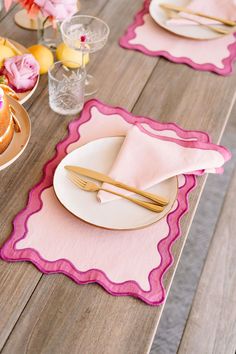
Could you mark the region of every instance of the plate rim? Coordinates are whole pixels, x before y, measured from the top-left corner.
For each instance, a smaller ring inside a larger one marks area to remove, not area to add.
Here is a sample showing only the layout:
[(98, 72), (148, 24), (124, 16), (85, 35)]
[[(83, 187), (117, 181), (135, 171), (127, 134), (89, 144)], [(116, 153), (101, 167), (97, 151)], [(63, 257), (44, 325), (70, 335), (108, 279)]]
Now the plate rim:
[(152, 225), (164, 219), (170, 212), (171, 214), (174, 205), (177, 200), (178, 196), (178, 176), (174, 176), (170, 178), (175, 179), (176, 188), (174, 200), (173, 201), (168, 212), (163, 215), (160, 219), (156, 220), (142, 226), (136, 227), (129, 227), (131, 228), (122, 227), (118, 228), (118, 227), (114, 228), (98, 225), (87, 220), (77, 215), (71, 210), (66, 207), (61, 201), (58, 196), (54, 184), (56, 172), (64, 159), (69, 155), (81, 148), (93, 142), (115, 138), (125, 138), (125, 136), (109, 136), (96, 139), (82, 145), (66, 154), (64, 157), (57, 166), (54, 172), (52, 186), (56, 197), (60, 204), (69, 212), (77, 218), (82, 221), (89, 225), (105, 230), (110, 230), (110, 231), (114, 230), (119, 231), (127, 231), (138, 230), (143, 229)]
[(195, 37), (190, 35), (178, 33), (166, 25), (162, 24), (159, 20), (157, 23), (157, 21), (153, 15), (153, 14), (152, 10), (153, 6), (152, 4), (156, 2), (158, 5), (163, 1), (159, 0), (151, 0), (150, 4), (149, 5), (149, 13), (154, 22), (159, 26), (169, 32), (177, 36), (177, 37), (181, 37), (194, 40), (199, 41), (213, 40), (218, 39), (223, 37), (223, 34), (218, 33), (218, 35), (216, 32), (214, 37), (210, 37), (203, 38)]
[[(0, 171), (1, 171), (8, 167), (18, 159), (22, 154), (26, 148), (29, 142), (31, 135), (31, 129), (32, 129), (31, 125), (31, 121), (28, 113), (21, 103), (11, 97), (9, 97), (9, 101), (12, 102), (14, 102), (14, 104), (24, 111), (25, 115), (29, 128), (29, 130), (26, 141), (23, 147), (9, 160), (5, 163), (1, 165), (1, 161), (0, 164)], [(4, 155), (4, 151), (3, 154), (0, 155), (0, 157)], [(9, 145), (10, 146), (11, 142)]]

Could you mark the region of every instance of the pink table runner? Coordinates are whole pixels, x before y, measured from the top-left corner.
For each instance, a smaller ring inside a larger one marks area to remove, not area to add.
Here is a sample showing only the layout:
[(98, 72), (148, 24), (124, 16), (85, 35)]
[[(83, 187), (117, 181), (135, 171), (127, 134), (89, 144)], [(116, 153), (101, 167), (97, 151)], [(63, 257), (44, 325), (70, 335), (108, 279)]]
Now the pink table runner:
[(34, 264), (44, 273), (63, 273), (79, 284), (97, 282), (113, 295), (128, 295), (136, 297), (151, 305), (159, 305), (165, 300), (165, 290), (163, 286), (163, 277), (173, 261), (171, 250), (172, 245), (177, 238), (181, 236), (180, 220), (188, 209), (188, 195), (196, 184), (196, 177), (192, 175), (179, 175), (178, 180), (179, 188), (177, 200), (168, 215), (158, 222), (144, 229), (128, 231), (113, 231), (101, 229), (87, 224), (69, 213), (59, 202), (56, 197), (52, 186), (54, 171), (60, 161), (64, 158), (66, 154), (88, 142), (102, 137), (113, 136), (125, 136), (130, 128), (135, 124), (141, 126), (147, 133), (163, 135), (187, 141), (198, 141), (203, 144), (209, 142), (209, 136), (205, 133), (197, 131), (186, 131), (172, 123), (160, 123), (149, 118), (134, 116), (123, 109), (111, 107), (96, 100), (90, 100), (86, 104), (80, 118), (76, 119), (69, 124), (69, 132), (67, 137), (57, 145), (55, 156), (46, 163), (42, 180), (31, 189), (27, 205), (15, 218), (13, 222), (14, 229), (8, 240), (2, 247), (0, 251), (1, 258), (7, 261), (30, 261)]
[[(149, 14), (149, 8), (150, 0), (145, 0), (142, 10), (136, 14), (134, 21), (128, 28), (126, 32), (120, 40), (120, 45), (124, 48), (140, 51), (147, 55), (154, 56), (162, 56), (175, 63), (184, 63), (195, 69), (205, 71), (211, 71), (224, 76), (229, 75), (232, 71), (233, 63), (236, 57), (236, 43), (235, 34), (231, 34), (214, 40), (201, 41), (184, 38), (182, 38), (163, 29), (155, 23)], [(200, 5), (206, 1), (204, 0), (196, 0)], [(214, 0), (207, 0), (208, 6), (210, 2), (214, 4)], [(221, 17), (225, 16), (223, 15), (221, 10)]]

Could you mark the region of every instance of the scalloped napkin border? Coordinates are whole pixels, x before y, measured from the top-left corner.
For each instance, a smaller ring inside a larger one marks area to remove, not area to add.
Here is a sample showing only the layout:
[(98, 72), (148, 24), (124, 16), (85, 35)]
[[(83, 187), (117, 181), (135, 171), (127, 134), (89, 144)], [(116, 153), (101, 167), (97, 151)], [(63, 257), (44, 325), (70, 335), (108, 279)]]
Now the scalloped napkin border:
[(189, 207), (188, 198), (190, 192), (196, 185), (196, 177), (192, 175), (182, 175), (185, 181), (180, 186), (176, 204), (166, 218), (169, 229), (168, 235), (162, 239), (157, 245), (157, 252), (159, 252), (161, 260), (157, 268), (152, 269), (148, 277), (150, 288), (148, 291), (143, 290), (136, 281), (131, 280), (120, 283), (116, 283), (109, 279), (104, 272), (98, 269), (93, 269), (83, 272), (78, 270), (71, 262), (66, 259), (59, 259), (55, 261), (49, 261), (43, 258), (37, 250), (31, 248), (21, 249), (16, 249), (16, 243), (27, 237), (28, 230), (27, 225), (29, 218), (43, 208), (43, 203), (41, 197), (42, 192), (46, 189), (52, 186), (54, 171), (61, 160), (66, 156), (68, 147), (75, 145), (78, 140), (84, 137), (80, 133), (80, 127), (89, 122), (92, 118), (92, 108), (95, 107), (101, 113), (107, 116), (117, 115), (129, 124), (141, 124), (147, 127), (146, 132), (151, 128), (159, 132), (165, 130), (171, 131), (181, 139), (200, 140), (203, 144), (210, 141), (208, 134), (198, 131), (185, 130), (173, 123), (161, 123), (146, 117), (134, 116), (123, 108), (109, 106), (97, 100), (93, 99), (85, 104), (81, 117), (74, 120), (69, 124), (67, 137), (56, 145), (56, 152), (53, 158), (46, 163), (43, 169), (43, 176), (40, 182), (31, 189), (26, 207), (17, 214), (13, 221), (13, 230), (10, 236), (0, 250), (0, 256), (3, 260), (10, 261), (30, 261), (40, 270), (44, 273), (62, 273), (73, 279), (77, 284), (83, 284), (95, 282), (99, 284), (109, 293), (116, 296), (131, 296), (136, 297), (151, 305), (159, 305), (164, 302), (166, 294), (163, 283), (163, 277), (173, 262), (173, 257), (171, 252), (171, 248), (176, 239), (181, 236), (180, 221), (183, 215), (187, 212)]
[[(129, 42), (135, 38), (136, 38), (136, 30), (145, 24), (144, 17), (145, 15), (149, 14), (149, 5), (151, 0), (144, 0), (143, 7), (139, 12), (135, 15), (133, 23), (129, 25), (124, 35), (120, 38), (119, 42), (120, 46), (126, 49), (136, 50), (150, 56), (161, 56), (175, 63), (186, 64), (191, 67), (197, 70), (204, 71), (209, 71), (223, 76), (227, 76), (231, 74), (233, 70), (233, 63), (236, 58), (236, 33), (234, 33), (235, 40), (227, 46), (229, 56), (222, 59), (223, 68), (218, 68), (215, 64), (209, 63), (200, 64), (195, 62), (191, 59), (185, 56), (177, 57), (171, 54), (169, 51), (163, 50), (152, 51), (145, 47), (142, 43), (138, 44)], [(176, 40), (182, 40), (175, 36), (173, 33), (173, 37)]]

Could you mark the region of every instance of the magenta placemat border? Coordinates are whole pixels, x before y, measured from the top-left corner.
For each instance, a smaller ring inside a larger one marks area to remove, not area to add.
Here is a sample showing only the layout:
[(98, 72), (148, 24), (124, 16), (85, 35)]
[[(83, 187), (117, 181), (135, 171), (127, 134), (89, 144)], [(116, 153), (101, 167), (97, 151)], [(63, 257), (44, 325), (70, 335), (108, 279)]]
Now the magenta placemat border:
[(134, 116), (123, 108), (109, 106), (97, 100), (93, 99), (86, 103), (80, 118), (75, 119), (69, 124), (67, 137), (57, 144), (55, 156), (44, 165), (42, 180), (30, 190), (27, 204), (25, 208), (17, 214), (13, 221), (13, 230), (10, 236), (0, 250), (0, 254), (1, 258), (7, 261), (30, 261), (35, 265), (44, 273), (62, 273), (73, 279), (76, 283), (81, 284), (96, 282), (105, 288), (105, 290), (113, 295), (125, 296), (129, 295), (140, 299), (151, 305), (159, 305), (165, 300), (165, 290), (163, 284), (163, 277), (173, 262), (173, 257), (171, 251), (172, 244), (181, 234), (180, 225), (180, 221), (183, 215), (187, 212), (189, 207), (188, 198), (189, 193), (196, 185), (196, 177), (192, 175), (185, 175), (185, 183), (179, 190), (177, 208), (168, 215), (167, 219), (169, 227), (169, 232), (168, 236), (160, 241), (157, 247), (161, 257), (161, 262), (159, 266), (151, 271), (149, 275), (150, 291), (143, 291), (135, 281), (127, 281), (123, 283), (115, 283), (109, 280), (105, 273), (97, 269), (92, 269), (86, 272), (82, 272), (75, 268), (72, 263), (65, 259), (61, 259), (54, 262), (47, 261), (34, 249), (17, 250), (15, 246), (17, 241), (27, 236), (27, 223), (30, 216), (42, 209), (41, 193), (47, 188), (52, 186), (54, 171), (58, 164), (65, 157), (67, 147), (72, 143), (77, 141), (80, 137), (79, 128), (91, 119), (91, 111), (92, 107), (96, 107), (100, 112), (108, 116), (109, 120), (109, 115), (118, 114), (129, 124), (137, 124), (144, 123), (157, 130), (172, 130), (178, 133), (180, 137), (187, 138), (194, 137), (202, 141), (203, 144), (210, 141), (208, 134), (198, 131), (187, 131), (172, 123), (161, 123), (146, 117)]
[[(140, 44), (130, 44), (129, 41), (137, 36), (135, 32), (136, 28), (144, 24), (143, 16), (149, 12), (149, 8), (150, 0), (144, 0), (143, 7), (134, 17), (134, 21), (127, 29), (124, 35), (120, 38), (119, 42), (120, 46), (126, 49), (137, 50), (147, 55), (152, 56), (161, 56), (175, 63), (186, 64), (193, 68), (197, 70), (204, 71), (210, 71), (223, 76), (227, 76), (231, 74), (233, 70), (233, 63), (236, 58), (236, 41), (228, 46), (228, 49), (230, 54), (227, 58), (223, 59), (222, 63), (224, 64), (224, 68), (219, 68), (213, 64), (210, 63), (200, 64), (193, 62), (190, 58), (184, 57), (176, 57), (172, 55), (166, 51), (151, 51), (142, 45)], [(236, 33), (234, 33), (235, 39), (236, 37)]]

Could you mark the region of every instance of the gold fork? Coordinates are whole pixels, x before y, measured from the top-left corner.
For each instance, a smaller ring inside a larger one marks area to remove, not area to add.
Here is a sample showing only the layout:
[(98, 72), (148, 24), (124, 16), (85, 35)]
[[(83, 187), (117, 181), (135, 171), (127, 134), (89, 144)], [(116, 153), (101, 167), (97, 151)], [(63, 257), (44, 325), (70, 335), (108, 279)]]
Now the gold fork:
[(80, 188), (86, 191), (91, 192), (97, 192), (101, 190), (118, 196), (128, 200), (136, 204), (154, 212), (162, 212), (164, 208), (154, 203), (143, 201), (139, 199), (127, 196), (114, 191), (103, 188), (96, 184), (90, 181), (82, 179), (78, 175), (73, 173), (74, 172), (69, 172), (69, 177), (72, 182)]
[[(208, 29), (212, 30), (212, 31), (223, 35), (227, 35), (231, 33), (231, 31), (228, 31), (222, 28), (221, 28), (206, 24), (203, 24), (200, 20), (196, 19), (189, 19), (192, 21)], [(167, 10), (168, 13), (170, 18), (177, 19), (187, 19), (183, 15), (177, 14), (173, 11), (171, 10)]]

